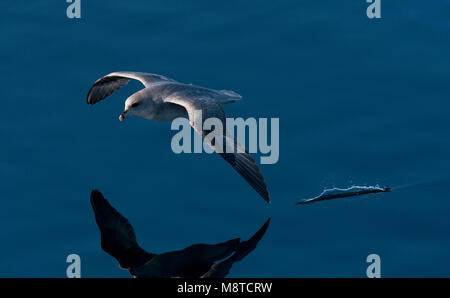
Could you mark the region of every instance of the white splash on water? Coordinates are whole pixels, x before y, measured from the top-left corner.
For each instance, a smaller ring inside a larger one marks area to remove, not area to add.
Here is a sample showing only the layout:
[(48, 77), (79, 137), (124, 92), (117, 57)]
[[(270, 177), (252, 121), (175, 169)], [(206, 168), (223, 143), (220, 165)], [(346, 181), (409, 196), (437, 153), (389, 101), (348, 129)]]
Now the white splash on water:
[[(303, 200), (298, 203), (299, 204), (305, 203), (318, 200), (324, 200), (328, 198), (332, 198), (338, 195), (343, 197), (350, 196), (366, 194), (373, 193), (384, 192), (388, 190), (388, 188), (382, 187), (378, 185), (374, 186), (362, 186), (354, 185), (347, 188), (339, 188), (335, 187), (330, 189), (324, 189), (321, 194), (315, 197)], [(360, 192), (364, 192), (360, 194)]]

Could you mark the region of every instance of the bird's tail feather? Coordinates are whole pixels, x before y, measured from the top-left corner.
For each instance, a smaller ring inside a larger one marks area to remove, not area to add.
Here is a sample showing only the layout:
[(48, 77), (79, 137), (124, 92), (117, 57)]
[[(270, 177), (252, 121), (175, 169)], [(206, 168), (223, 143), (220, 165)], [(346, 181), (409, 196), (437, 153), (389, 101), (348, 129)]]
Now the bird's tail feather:
[(227, 100), (223, 103), (231, 103), (239, 100), (243, 97), (242, 96), (235, 92), (230, 90), (220, 90), (220, 94), (221, 93), (227, 97)]

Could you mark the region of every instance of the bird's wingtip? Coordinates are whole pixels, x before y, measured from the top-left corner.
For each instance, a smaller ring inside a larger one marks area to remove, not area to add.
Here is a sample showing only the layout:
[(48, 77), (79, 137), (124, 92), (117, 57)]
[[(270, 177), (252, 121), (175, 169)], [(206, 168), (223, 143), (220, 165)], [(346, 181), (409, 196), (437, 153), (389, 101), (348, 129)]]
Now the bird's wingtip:
[(100, 204), (102, 203), (100, 202), (106, 201), (103, 195), (99, 190), (95, 189), (91, 191), (90, 201), (92, 206), (94, 207), (94, 209)]
[(300, 201), (299, 201), (294, 204), (296, 205), (303, 205), (313, 202), (313, 200), (309, 200), (308, 199)]
[(99, 197), (101, 196), (102, 198), (102, 194), (99, 190), (95, 189), (91, 191), (91, 198), (94, 197)]

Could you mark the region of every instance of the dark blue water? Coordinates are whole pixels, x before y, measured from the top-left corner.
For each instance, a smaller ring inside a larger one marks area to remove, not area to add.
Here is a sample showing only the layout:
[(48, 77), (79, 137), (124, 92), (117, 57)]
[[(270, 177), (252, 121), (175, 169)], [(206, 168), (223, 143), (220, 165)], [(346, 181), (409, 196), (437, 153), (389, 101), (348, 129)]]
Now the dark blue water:
[[(101, 250), (99, 233), (89, 201), (90, 190), (97, 188), (133, 224), (142, 247), (154, 253), (179, 249), (195, 243), (216, 243), (236, 237), (248, 238), (271, 216), (271, 225), (255, 251), (233, 267), (229, 277), (365, 277), (366, 257), (373, 252), (381, 256), (381, 276), (450, 276), (450, 202), (448, 181), (422, 184), (390, 193), (322, 202), (310, 205), (293, 206), (300, 199), (318, 195), (324, 187), (377, 184), (391, 186), (449, 178), (450, 163), (449, 71), (450, 59), (450, 3), (435, 0), (432, 5), (421, 1), (382, 1), (382, 20), (367, 19), (365, 1), (132, 1), (82, 1), (82, 19), (67, 19), (65, 1), (2, 1), (1, 35), (0, 191), (1, 195), (0, 221), (0, 277), (65, 277), (67, 254), (80, 254), (82, 277), (129, 277), (128, 273), (118, 268), (114, 259)], [(116, 70), (132, 70), (159, 73), (183, 82), (219, 89), (232, 89), (243, 95), (243, 101), (225, 107), (228, 117), (280, 117), (280, 159), (276, 165), (261, 165), (273, 201), (269, 206), (217, 155), (174, 154), (170, 148), (170, 123), (158, 123), (136, 118), (118, 122), (124, 100), (140, 87), (138, 83), (131, 83), (100, 104), (91, 107), (86, 104), (86, 93), (97, 78)]]

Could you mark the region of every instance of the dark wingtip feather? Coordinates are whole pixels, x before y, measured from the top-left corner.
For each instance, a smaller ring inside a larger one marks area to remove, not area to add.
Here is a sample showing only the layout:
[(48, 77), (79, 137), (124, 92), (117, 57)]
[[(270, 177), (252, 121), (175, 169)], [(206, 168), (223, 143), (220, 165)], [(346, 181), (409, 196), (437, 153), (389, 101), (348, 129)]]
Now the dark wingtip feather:
[(92, 105), (95, 103), (91, 100), (92, 96), (91, 96), (93, 91), (94, 85), (89, 89), (89, 91), (86, 98), (86, 102), (88, 105)]
[(106, 225), (110, 222), (118, 217), (122, 217), (107, 200), (106, 200), (101, 192), (97, 190), (93, 190), (91, 193), (90, 201), (93, 209), (96, 221), (100, 229)]
[(91, 193), (90, 199), (91, 205), (95, 211), (97, 208), (101, 203), (106, 201), (104, 197), (101, 192), (95, 189)]
[(271, 218), (269, 217), (260, 229), (256, 232), (254, 236), (249, 239), (249, 240), (253, 241), (255, 240), (259, 241), (262, 238), (266, 231), (271, 221)]
[(267, 203), (271, 202), (265, 181), (259, 168), (250, 154), (246, 153), (239, 153), (235, 154), (235, 158), (236, 156), (235, 163), (233, 166), (238, 172), (257, 192)]
[(130, 79), (126, 77), (118, 76), (108, 76), (103, 77), (98, 80), (93, 84), (88, 93), (86, 100), (87, 104), (93, 105), (109, 96), (110, 95), (127, 84)]

